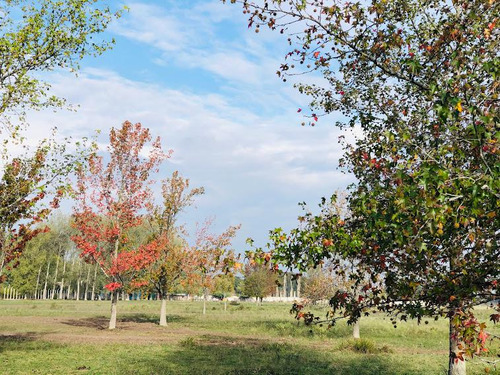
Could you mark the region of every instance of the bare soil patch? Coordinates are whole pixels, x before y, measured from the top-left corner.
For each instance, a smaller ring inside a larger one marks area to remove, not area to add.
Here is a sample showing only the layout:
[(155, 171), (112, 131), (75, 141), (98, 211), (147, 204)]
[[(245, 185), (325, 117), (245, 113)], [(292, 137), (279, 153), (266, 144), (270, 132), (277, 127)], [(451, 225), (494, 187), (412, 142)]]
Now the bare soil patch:
[(160, 327), (156, 324), (123, 319), (119, 321), (115, 330), (111, 331), (107, 329), (108, 323), (107, 318), (88, 318), (72, 319), (57, 317), (52, 318), (48, 317), (14, 317), (0, 317), (0, 326), (30, 327), (30, 333), (4, 332), (0, 335), (0, 342), (7, 339), (42, 340), (60, 343), (101, 344), (116, 344), (120, 343), (141, 345), (157, 343), (175, 343), (189, 336), (199, 335), (200, 331), (179, 327)]

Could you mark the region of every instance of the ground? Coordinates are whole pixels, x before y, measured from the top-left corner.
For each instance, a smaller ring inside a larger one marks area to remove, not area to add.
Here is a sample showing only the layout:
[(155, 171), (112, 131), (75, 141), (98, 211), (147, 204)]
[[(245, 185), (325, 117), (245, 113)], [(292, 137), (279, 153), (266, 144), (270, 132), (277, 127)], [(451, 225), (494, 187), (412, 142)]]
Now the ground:
[[(441, 320), (419, 325), (415, 322), (401, 323), (395, 330), (388, 319), (380, 315), (362, 319), (361, 325), (362, 342), (350, 340), (351, 329), (343, 322), (330, 329), (317, 326), (310, 328), (297, 323), (289, 313), (290, 305), (270, 303), (259, 306), (252, 303), (230, 304), (225, 312), (222, 303), (211, 303), (205, 316), (201, 315), (202, 307), (200, 302), (170, 302), (168, 306), (168, 327), (160, 327), (157, 323), (160, 303), (155, 301), (120, 301), (118, 307), (118, 328), (113, 331), (107, 330), (110, 303), (106, 301), (0, 301), (0, 374), (211, 374), (315, 374), (378, 374), (444, 374), (447, 366), (447, 323)], [(475, 358), (468, 365), (468, 374), (500, 374), (494, 366)], [(494, 362), (498, 357), (498, 344), (494, 344), (487, 359)], [(477, 312), (486, 318), (488, 311), (483, 308)], [(500, 330), (496, 327), (490, 327), (498, 334)]]

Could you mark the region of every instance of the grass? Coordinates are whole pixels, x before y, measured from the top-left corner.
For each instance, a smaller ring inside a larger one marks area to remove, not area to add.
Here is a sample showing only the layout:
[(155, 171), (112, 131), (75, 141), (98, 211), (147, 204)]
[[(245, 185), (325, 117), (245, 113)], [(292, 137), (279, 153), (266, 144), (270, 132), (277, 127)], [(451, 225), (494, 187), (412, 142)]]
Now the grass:
[[(201, 302), (171, 302), (168, 306), (168, 327), (157, 326), (159, 303), (154, 301), (119, 301), (119, 327), (114, 331), (106, 330), (110, 304), (105, 301), (21, 301), (0, 301), (0, 374), (132, 374), (143, 375), (162, 374), (295, 374), (390, 375), (445, 374), (447, 363), (447, 322), (441, 320), (419, 325), (415, 322), (400, 323), (396, 329), (381, 315), (361, 319), (361, 340), (351, 340), (351, 329), (343, 322), (329, 329), (317, 326), (307, 327), (297, 323), (288, 312), (291, 307), (287, 304), (266, 304), (259, 306), (251, 303), (229, 304), (225, 312), (222, 303), (209, 303), (206, 316), (201, 315)], [(477, 359), (468, 362), (468, 374), (484, 374), (487, 364)], [(489, 353), (494, 361), (499, 352), (498, 342)], [(500, 374), (498, 370), (489, 364), (489, 374)], [(485, 318), (489, 312), (483, 309), (477, 312)]]

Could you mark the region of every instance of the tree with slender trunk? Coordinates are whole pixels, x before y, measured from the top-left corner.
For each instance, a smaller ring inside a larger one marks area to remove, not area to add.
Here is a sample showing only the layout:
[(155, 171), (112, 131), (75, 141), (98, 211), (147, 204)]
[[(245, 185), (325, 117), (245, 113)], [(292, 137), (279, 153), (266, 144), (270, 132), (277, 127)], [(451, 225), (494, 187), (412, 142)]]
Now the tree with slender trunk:
[[(332, 254), (354, 260), (359, 268), (358, 281), (353, 287), (362, 293), (339, 294), (331, 301), (337, 311), (356, 317), (363, 305), (373, 304), (381, 310), (401, 319), (432, 317), (444, 317), (450, 321), (449, 374), (465, 374), (465, 358), (488, 353), (484, 350), (488, 335), (485, 322), (476, 320), (473, 306), (498, 299), (500, 224), (498, 202), (500, 198), (499, 128), (500, 40), (498, 33), (500, 2), (488, 0), (403, 0), (352, 2), (315, 0), (293, 1), (266, 0), (258, 1), (230, 1), (242, 4), (251, 28), (265, 27), (289, 34), (290, 50), (279, 70), (279, 75), (285, 80), (298, 73), (316, 72), (325, 79), (320, 83), (298, 82), (296, 88), (311, 98), (307, 122), (314, 126), (323, 122), (323, 115), (342, 113), (347, 121), (338, 121), (337, 125), (357, 127), (363, 136), (345, 147), (346, 153), (340, 164), (355, 175), (357, 181), (350, 191), (349, 206), (352, 216), (341, 226), (334, 214), (325, 225), (331, 229), (322, 240), (333, 240), (327, 247), (319, 241), (306, 250), (292, 253), (293, 246), (276, 244), (282, 251), (281, 256), (293, 263), (311, 259), (315, 262)], [(500, 321), (500, 313), (491, 313), (491, 322)]]
[(112, 296), (109, 329), (115, 329), (116, 322), (118, 294), (139, 272), (153, 262), (157, 255), (157, 241), (153, 239), (136, 243), (130, 235), (132, 230), (142, 225), (144, 221), (144, 216), (151, 207), (150, 175), (157, 170), (160, 163), (171, 154), (162, 151), (159, 138), (151, 143), (149, 157), (143, 157), (142, 152), (151, 140), (150, 132), (139, 124), (134, 125), (127, 121), (118, 129), (112, 129), (110, 133), (109, 162), (104, 165), (102, 156), (94, 155), (89, 159), (88, 171), (81, 169), (78, 175), (76, 194), (77, 204), (74, 209), (74, 226), (78, 233), (72, 237), (84, 260), (99, 266), (109, 282), (105, 287), (111, 292)]
[(236, 263), (236, 257), (231, 246), (231, 242), (240, 226), (230, 226), (226, 231), (221, 234), (217, 235), (210, 233), (210, 228), (213, 220), (207, 220), (202, 227), (198, 227), (196, 243), (192, 248), (192, 252), (195, 266), (194, 271), (189, 277), (189, 282), (195, 285), (201, 290), (203, 298), (203, 315), (206, 315), (206, 304), (209, 293), (213, 291), (215, 286), (216, 277), (224, 273), (228, 273), (232, 271)]
[(278, 277), (276, 273), (269, 269), (263, 264), (254, 263), (252, 264), (246, 264), (244, 271), (244, 282), (242, 290), (242, 293), (250, 297), (255, 297), (258, 303), (262, 305), (263, 298), (272, 294), (278, 281)]
[(159, 326), (167, 326), (166, 311), (167, 297), (182, 277), (188, 275), (193, 265), (193, 257), (190, 250), (182, 236), (183, 229), (177, 225), (178, 214), (193, 204), (195, 197), (202, 195), (204, 191), (203, 187), (190, 189), (190, 181), (180, 176), (177, 170), (170, 177), (162, 182), (162, 205), (155, 207), (149, 221), (152, 236), (160, 243), (158, 256), (154, 263), (150, 265), (144, 278), (158, 295), (161, 301), (160, 318)]
[(73, 0), (62, 2), (47, 0), (41, 0), (34, 2), (3, 1), (0, 6), (0, 43), (2, 47), (0, 54), (2, 65), (0, 72), (0, 122), (3, 126), (10, 125), (11, 117), (19, 117), (23, 120), (27, 109), (38, 109), (64, 106), (65, 100), (50, 94), (50, 84), (42, 79), (44, 72), (60, 69), (76, 72), (79, 68), (79, 63), (84, 57), (99, 55), (112, 46), (113, 40), (98, 40), (99, 35), (104, 32), (112, 20), (118, 18), (123, 10), (113, 11), (101, 1), (87, 0)]
[(91, 296), (91, 300), (94, 301), (95, 299), (95, 290), (97, 279), (97, 274), (98, 266), (99, 265), (95, 264), (94, 269), (94, 275), (92, 285)]

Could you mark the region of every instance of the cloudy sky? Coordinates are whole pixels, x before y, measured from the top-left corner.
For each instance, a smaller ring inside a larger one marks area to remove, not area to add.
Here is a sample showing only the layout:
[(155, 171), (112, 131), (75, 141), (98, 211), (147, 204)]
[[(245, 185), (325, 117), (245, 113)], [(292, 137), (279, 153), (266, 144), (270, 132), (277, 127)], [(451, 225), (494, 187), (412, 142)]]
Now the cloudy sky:
[[(242, 228), (234, 243), (237, 251), (244, 251), (246, 237), (253, 237), (258, 245), (265, 245), (269, 229), (279, 226), (291, 228), (301, 210), (296, 203), (306, 201), (314, 207), (322, 196), (328, 196), (336, 189), (345, 188), (352, 178), (337, 169), (342, 150), (338, 142), (340, 131), (334, 127), (335, 117), (322, 117), (316, 127), (301, 127), (309, 99), (295, 92), (291, 82), (283, 83), (275, 74), (287, 50), (286, 37), (264, 30), (257, 34), (247, 27), (247, 20), (238, 5), (222, 4), (219, 0), (161, 1), (126, 2), (131, 10), (111, 26), (107, 36), (117, 39), (114, 49), (95, 59), (86, 59), (78, 76), (55, 73), (49, 77), (55, 92), (80, 108), (75, 112), (38, 112), (30, 117), (30, 138), (35, 139), (45, 136), (49, 128), (57, 126), (62, 135), (76, 137), (91, 136), (99, 128), (103, 134), (99, 139), (104, 146), (111, 127), (119, 127), (123, 121), (140, 122), (161, 138), (165, 148), (174, 150), (172, 158), (165, 164), (158, 179), (165, 178), (174, 170), (191, 179), (192, 186), (205, 186), (206, 194), (197, 200), (196, 208), (187, 210), (181, 220), (190, 226), (211, 216), (215, 216), (215, 229), (222, 232), (228, 225), (241, 224)], [(315, 79), (304, 75), (301, 79)], [(298, 108), (305, 108), (300, 114)]]

